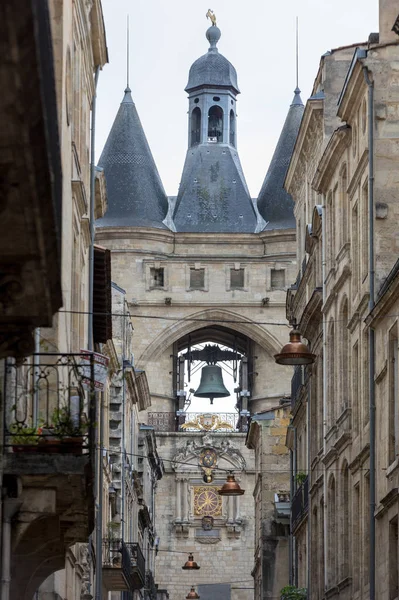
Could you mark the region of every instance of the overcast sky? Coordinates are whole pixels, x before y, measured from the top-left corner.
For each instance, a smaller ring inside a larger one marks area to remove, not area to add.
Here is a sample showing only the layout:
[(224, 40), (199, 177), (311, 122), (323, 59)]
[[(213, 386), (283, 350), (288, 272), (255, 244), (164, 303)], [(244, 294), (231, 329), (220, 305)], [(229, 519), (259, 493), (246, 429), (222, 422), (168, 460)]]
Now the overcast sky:
[(130, 85), (135, 103), (167, 194), (176, 196), (187, 148), (187, 95), (184, 91), (190, 66), (200, 56), (206, 53), (209, 46), (204, 34), (211, 23), (204, 18), (209, 7), (214, 10), (222, 35), (218, 49), (236, 67), (239, 85), (237, 135), (238, 150), (251, 195), (257, 197), (292, 99), (295, 86), (295, 17), (299, 17), (299, 83), (304, 103), (310, 94), (321, 56), (325, 51), (344, 45), (366, 41), (370, 32), (378, 31), (378, 0), (284, 0), (119, 0), (102, 0), (110, 62), (100, 74), (98, 89), (98, 107), (96, 137), (96, 160), (98, 160), (121, 101), (126, 83), (126, 15), (130, 14)]

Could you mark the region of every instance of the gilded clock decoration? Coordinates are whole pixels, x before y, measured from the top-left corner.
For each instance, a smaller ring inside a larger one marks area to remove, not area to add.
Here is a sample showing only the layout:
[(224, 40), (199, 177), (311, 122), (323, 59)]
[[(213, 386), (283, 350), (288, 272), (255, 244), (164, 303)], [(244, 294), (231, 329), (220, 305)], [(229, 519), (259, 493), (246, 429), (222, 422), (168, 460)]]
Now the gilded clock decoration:
[(207, 448), (202, 451), (200, 455), (199, 460), (200, 465), (207, 468), (211, 468), (216, 466), (217, 456), (216, 451), (210, 448)]
[(221, 516), (222, 512), (222, 497), (218, 495), (218, 487), (214, 486), (194, 486), (194, 516), (203, 516), (207, 515), (215, 517), (216, 516)]

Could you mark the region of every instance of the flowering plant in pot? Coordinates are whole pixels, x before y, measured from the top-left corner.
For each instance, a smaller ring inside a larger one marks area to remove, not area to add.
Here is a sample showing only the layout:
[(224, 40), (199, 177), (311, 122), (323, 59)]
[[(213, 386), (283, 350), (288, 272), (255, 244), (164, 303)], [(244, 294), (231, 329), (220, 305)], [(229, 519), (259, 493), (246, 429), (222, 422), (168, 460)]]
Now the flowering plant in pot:
[(36, 427), (24, 425), (20, 423), (12, 423), (9, 427), (9, 432), (11, 435), (11, 440), (14, 452), (36, 452), (37, 450), (39, 437), (38, 436), (38, 431)]
[(57, 437), (61, 439), (61, 452), (76, 454), (82, 454), (83, 437), (87, 430), (87, 423), (83, 422), (79, 417), (79, 413), (73, 414), (72, 410), (68, 406), (64, 406), (56, 409), (53, 414), (54, 432)]

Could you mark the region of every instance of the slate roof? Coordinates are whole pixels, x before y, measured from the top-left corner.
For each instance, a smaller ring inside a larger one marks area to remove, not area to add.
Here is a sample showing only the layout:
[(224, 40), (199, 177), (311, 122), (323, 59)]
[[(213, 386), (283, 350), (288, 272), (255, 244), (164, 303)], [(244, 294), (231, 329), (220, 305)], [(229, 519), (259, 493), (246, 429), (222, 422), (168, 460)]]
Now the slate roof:
[(242, 232), (253, 233), (264, 229), (265, 223), (258, 213), (256, 206), (250, 196), (236, 149), (226, 144), (216, 144), (206, 143), (189, 148), (187, 154), (174, 213), (174, 222), (177, 231), (186, 232), (217, 232), (235, 233)]
[(257, 203), (259, 211), (262, 216), (268, 223), (265, 230), (295, 228), (294, 207), (294, 203), (290, 194), (285, 191), (283, 187), (284, 182), (291, 158), (303, 114), (304, 108), (300, 95), (300, 91), (297, 87), (294, 93), (294, 98), (289, 110), (268, 170), (259, 195)]
[(219, 28), (215, 26), (211, 26), (206, 32), (206, 36), (210, 43), (210, 47), (207, 53), (196, 60), (192, 65), (189, 72), (189, 79), (185, 91), (189, 92), (197, 88), (205, 86), (228, 88), (233, 89), (236, 94), (240, 93), (238, 87), (236, 70), (232, 64), (222, 55), (218, 51), (216, 45), (221, 35)]
[(104, 217), (96, 221), (96, 226), (100, 227), (113, 226), (127, 226), (167, 228), (163, 223), (168, 210), (168, 201), (149, 146), (131, 95), (131, 90), (127, 88), (99, 161), (99, 166), (104, 169), (107, 187), (108, 209)]

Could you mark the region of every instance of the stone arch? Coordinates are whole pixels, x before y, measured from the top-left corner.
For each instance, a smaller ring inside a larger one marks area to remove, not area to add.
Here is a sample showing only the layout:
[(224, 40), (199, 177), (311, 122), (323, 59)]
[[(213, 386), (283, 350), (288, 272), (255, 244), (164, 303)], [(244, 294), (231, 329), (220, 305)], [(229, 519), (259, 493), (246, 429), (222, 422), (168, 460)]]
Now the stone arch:
[(250, 319), (231, 311), (216, 309), (205, 309), (187, 316), (171, 324), (160, 336), (150, 343), (138, 360), (137, 367), (143, 370), (148, 362), (155, 360), (176, 341), (201, 327), (200, 321), (204, 319), (204, 325), (210, 326), (215, 325), (221, 325), (224, 321), (229, 328), (245, 335), (263, 348), (271, 355), (277, 354), (280, 350), (281, 344), (273, 334), (262, 327), (253, 323)]

